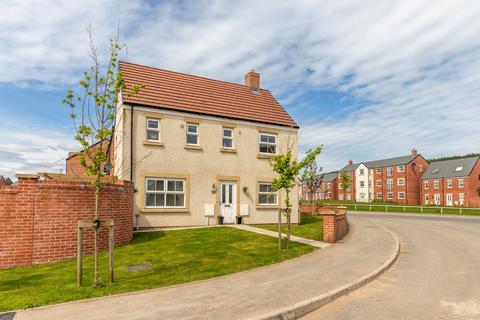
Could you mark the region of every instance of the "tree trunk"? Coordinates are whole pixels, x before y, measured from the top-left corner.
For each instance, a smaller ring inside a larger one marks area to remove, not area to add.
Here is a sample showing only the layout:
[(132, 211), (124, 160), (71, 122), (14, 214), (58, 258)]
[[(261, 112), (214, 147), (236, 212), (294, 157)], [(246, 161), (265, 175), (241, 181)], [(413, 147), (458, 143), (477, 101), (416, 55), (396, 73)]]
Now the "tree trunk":
[[(97, 287), (100, 283), (98, 267), (98, 247), (99, 229), (95, 227), (94, 234), (94, 286)], [(95, 185), (95, 220), (99, 220), (99, 208), (100, 192), (100, 188), (98, 184), (96, 187)]]
[(291, 226), (290, 211), (289, 192), (288, 188), (286, 191), (286, 209), (287, 227), (287, 238), (286, 247), (288, 250), (289, 246), (291, 231)]
[(314, 199), (314, 193), (315, 192), (311, 191), (311, 212), (312, 216), (313, 216), (315, 212), (314, 207), (315, 200)]
[(279, 250), (283, 249), (282, 248), (282, 232), (281, 213), (281, 208), (279, 208), (278, 211), (278, 240)]

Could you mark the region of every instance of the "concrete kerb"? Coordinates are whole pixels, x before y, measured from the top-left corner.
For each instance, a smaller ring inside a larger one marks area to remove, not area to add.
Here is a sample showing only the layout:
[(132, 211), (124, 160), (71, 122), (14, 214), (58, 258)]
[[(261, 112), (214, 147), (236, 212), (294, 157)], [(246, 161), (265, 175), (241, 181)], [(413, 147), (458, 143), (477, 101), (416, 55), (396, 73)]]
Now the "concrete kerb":
[(343, 286), (331, 290), (326, 293), (303, 301), (286, 308), (274, 311), (257, 318), (257, 320), (288, 320), (297, 319), (327, 304), (332, 301), (353, 291), (365, 285), (371, 281), (377, 278), (394, 264), (398, 257), (400, 252), (400, 243), (396, 235), (386, 228), (378, 224), (371, 220), (369, 221), (388, 233), (393, 237), (395, 244), (394, 249), (391, 255), (380, 267), (362, 277)]

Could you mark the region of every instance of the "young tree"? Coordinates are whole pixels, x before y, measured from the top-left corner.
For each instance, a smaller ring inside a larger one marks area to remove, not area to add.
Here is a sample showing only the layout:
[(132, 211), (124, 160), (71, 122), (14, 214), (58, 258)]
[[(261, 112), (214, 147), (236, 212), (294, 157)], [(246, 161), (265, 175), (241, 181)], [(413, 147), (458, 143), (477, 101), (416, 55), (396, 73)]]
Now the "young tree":
[(314, 162), (306, 164), (306, 165), (300, 178), (299, 179), (302, 185), (306, 185), (310, 195), (311, 199), (310, 198), (311, 206), (311, 212), (313, 216), (315, 210), (314, 208), (315, 196), (316, 192), (320, 187), (322, 183), (323, 177), (320, 173), (323, 169), (316, 164), (315, 160)]
[[(76, 94), (71, 89), (67, 91), (66, 97), (63, 101), (70, 109), (70, 115), (76, 132), (75, 140), (79, 142), (82, 148), (79, 154), (80, 165), (86, 169), (86, 174), (92, 177), (92, 183), (95, 193), (94, 249), (94, 286), (98, 286), (100, 282), (98, 271), (98, 244), (99, 210), (100, 196), (104, 180), (104, 169), (109, 170), (107, 165), (109, 148), (102, 145), (108, 146), (113, 137), (115, 126), (116, 110), (120, 94), (127, 89), (122, 74), (118, 69), (118, 57), (123, 47), (118, 40), (118, 36), (109, 42), (109, 55), (106, 65), (101, 66), (91, 29), (87, 28), (90, 38), (90, 57), (92, 61), (92, 65), (88, 72), (84, 72), (83, 77), (80, 81), (80, 93)], [(136, 85), (130, 88), (126, 95), (136, 94), (142, 86)], [(97, 146), (93, 146), (98, 142), (100, 142)]]
[[(279, 176), (272, 181), (272, 186), (275, 191), (285, 190), (284, 191), (286, 195), (285, 200), (285, 213), (287, 220), (287, 240), (286, 247), (288, 250), (291, 233), (291, 214), (290, 191), (294, 188), (298, 174), (307, 164), (315, 162), (316, 157), (321, 153), (321, 147), (318, 147), (313, 150), (309, 149), (306, 154), (305, 158), (299, 162), (293, 158), (292, 153), (290, 148), (288, 148), (286, 153), (273, 156), (270, 162), (273, 169)], [(279, 214), (279, 249), (281, 249), (281, 214)]]
[(350, 173), (345, 171), (340, 173), (340, 183), (344, 191), (344, 201), (345, 199), (346, 191), (351, 185), (351, 180)]

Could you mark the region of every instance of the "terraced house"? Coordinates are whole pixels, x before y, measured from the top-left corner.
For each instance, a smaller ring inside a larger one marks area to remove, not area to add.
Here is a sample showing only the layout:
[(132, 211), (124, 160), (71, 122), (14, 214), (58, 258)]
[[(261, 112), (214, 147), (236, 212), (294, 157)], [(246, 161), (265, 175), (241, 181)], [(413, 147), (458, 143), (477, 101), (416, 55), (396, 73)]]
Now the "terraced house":
[(428, 163), (421, 155), (417, 153), (416, 149), (412, 149), (411, 154), (406, 156), (356, 163), (351, 162), (338, 172), (348, 172), (351, 176), (351, 187), (344, 192), (338, 177), (338, 200), (354, 200), (359, 202), (380, 201), (386, 201), (395, 202), (403, 204), (419, 204), (420, 194), (420, 178), (425, 173), (428, 168)]
[[(139, 94), (131, 96), (123, 95), (117, 114), (117, 125), (114, 143), (114, 168), (119, 178), (133, 181), (135, 186), (135, 209), (136, 223), (140, 227), (202, 225), (214, 224), (218, 215), (224, 216), (224, 223), (235, 223), (235, 215), (243, 215), (245, 223), (271, 223), (276, 221), (278, 209), (285, 195), (273, 191), (271, 183), (275, 175), (269, 163), (272, 156), (291, 148), (296, 158), (297, 152), (298, 126), (272, 95), (269, 91), (260, 88), (260, 74), (251, 69), (247, 74), (243, 85), (129, 63), (121, 62), (120, 67), (128, 87), (134, 84), (146, 85)], [(298, 212), (298, 194), (295, 189), (291, 194), (294, 213)], [(298, 216), (293, 214), (292, 221), (297, 222)]]
[(422, 193), (421, 198), (423, 204), (428, 205), (455, 206), (459, 206), (480, 207), (480, 197), (477, 190), (480, 186), (480, 164), (479, 157), (469, 157), (460, 159), (437, 161), (432, 162), (428, 170), (423, 175), (421, 179), (422, 183)]

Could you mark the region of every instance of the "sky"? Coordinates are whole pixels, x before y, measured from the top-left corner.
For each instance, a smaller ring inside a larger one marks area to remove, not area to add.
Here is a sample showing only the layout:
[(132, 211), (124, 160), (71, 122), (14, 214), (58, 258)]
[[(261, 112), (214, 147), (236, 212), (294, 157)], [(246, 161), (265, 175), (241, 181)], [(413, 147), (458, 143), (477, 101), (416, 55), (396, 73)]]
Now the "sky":
[(370, 0), (314, 1), (161, 1), (50, 1), (4, 0), (0, 14), (0, 175), (12, 176), (19, 171), (39, 171), (62, 172), (68, 152), (78, 150), (67, 108), (61, 102), (68, 88), (75, 89), (82, 74), (89, 66), (87, 26), (91, 26), (101, 56), (105, 57), (108, 41), (119, 30), (121, 42), (127, 44), (121, 60), (238, 83), (251, 67), (261, 73), (261, 88), (269, 89), (300, 126), (299, 152), (323, 144), (319, 165), (326, 171), (340, 169), (350, 160), (363, 161), (407, 155), (414, 146), (425, 158), (479, 152), (480, 126), (480, 1), (431, 1), (409, 0), (402, 1)]

